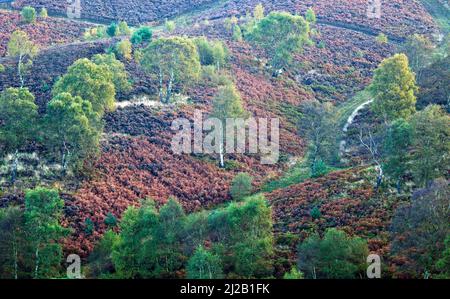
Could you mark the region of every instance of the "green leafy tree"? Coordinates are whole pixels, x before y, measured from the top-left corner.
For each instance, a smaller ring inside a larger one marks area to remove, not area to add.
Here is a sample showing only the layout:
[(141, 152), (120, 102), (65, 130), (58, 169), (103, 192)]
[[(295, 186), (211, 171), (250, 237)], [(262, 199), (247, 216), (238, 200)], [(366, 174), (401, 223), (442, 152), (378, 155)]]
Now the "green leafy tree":
[(79, 97), (74, 97), (68, 93), (61, 93), (54, 97), (48, 104), (44, 122), (46, 130), (46, 144), (53, 154), (60, 159), (64, 175), (69, 168), (76, 170), (80, 169), (86, 159), (94, 157), (98, 151), (102, 124), (97, 115), (93, 111), (91, 103)]
[(410, 168), (409, 161), (409, 152), (411, 148), (413, 133), (412, 127), (408, 122), (401, 118), (394, 121), (388, 130), (388, 133), (385, 142), (385, 164), (383, 168), (388, 176), (396, 180), (398, 192), (400, 192), (401, 184), (403, 177), (406, 175)]
[(85, 58), (76, 61), (73, 65), (69, 67), (68, 72), (57, 81), (53, 88), (52, 95), (56, 96), (61, 93), (69, 93), (74, 97), (79, 96), (84, 100), (90, 101), (93, 109), (99, 116), (103, 116), (103, 113), (114, 110), (116, 92), (113, 80), (113, 75), (107, 65), (98, 65), (87, 59)]
[(27, 88), (9, 88), (0, 93), (0, 118), (2, 121), (0, 125), (0, 134), (1, 148), (3, 152), (17, 151), (22, 147), (34, 140), (35, 133), (33, 129), (35, 128), (38, 120), (38, 107), (35, 103), (35, 98), (33, 94), (31, 94)]
[(19, 150), (35, 139), (37, 123), (38, 123), (38, 108), (35, 102), (34, 96), (25, 88), (8, 88), (0, 94), (0, 119), (2, 120), (0, 123), (0, 152), (3, 154), (10, 152), (14, 152), (14, 160), (12, 170), (12, 182), (15, 183), (18, 164), (18, 156)]
[(450, 114), (450, 72), (447, 71), (450, 69), (450, 55), (442, 58), (439, 58), (429, 66), (422, 69), (419, 79), (418, 84), (420, 88), (417, 98), (417, 107), (421, 110), (431, 104), (437, 104), (443, 106)]
[(222, 124), (224, 131), (222, 135), (222, 140), (218, 141), (220, 144), (220, 165), (222, 168), (225, 166), (224, 157), (224, 144), (226, 133), (226, 120), (228, 119), (247, 118), (248, 114), (245, 110), (243, 106), (242, 100), (239, 92), (236, 87), (232, 84), (227, 84), (227, 85), (219, 87), (218, 93), (213, 100), (213, 110), (210, 116), (220, 120)]
[(431, 105), (426, 108), (415, 115), (412, 121), (414, 131), (413, 144), (412, 165), (413, 175), (415, 179), (420, 186), (425, 186), (432, 182), (436, 178), (442, 177), (447, 174), (450, 156), (450, 119), (449, 115), (445, 113), (441, 107), (436, 105)]
[(62, 247), (59, 243), (60, 239), (64, 237), (67, 233), (67, 229), (63, 228), (60, 223), (62, 215), (64, 204), (63, 200), (61, 200), (57, 191), (44, 188), (37, 188), (27, 192), (25, 196), (25, 224), (28, 232), (29, 244), (31, 245), (33, 258), (33, 278), (53, 278), (57, 276), (59, 271), (62, 255)]
[(92, 62), (100, 66), (106, 66), (106, 67), (112, 75), (112, 80), (114, 84), (116, 92), (129, 92), (132, 87), (128, 79), (128, 75), (125, 69), (125, 65), (120, 61), (116, 59), (115, 55), (112, 53), (110, 54), (97, 54), (92, 57)]
[(223, 267), (219, 256), (215, 254), (210, 251), (206, 250), (200, 245), (196, 250), (193, 256), (189, 259), (187, 267), (187, 275), (188, 279), (220, 279), (224, 277), (223, 272)]
[(272, 66), (278, 69), (281, 68), (286, 67), (291, 63), (293, 54), (296, 53), (301, 52), (305, 45), (311, 44), (310, 35), (310, 27), (308, 22), (303, 17), (292, 15), (286, 12), (273, 12), (257, 23), (256, 27), (246, 36), (251, 43), (264, 49), (270, 58)]
[(26, 23), (34, 23), (36, 20), (36, 11), (33, 7), (27, 6), (26, 6), (22, 8), (21, 13), (22, 20)]
[(409, 119), (415, 112), (416, 98), (415, 94), (418, 89), (416, 85), (415, 76), (413, 72), (409, 68), (407, 55), (402, 54), (397, 54), (384, 60), (375, 71), (373, 81), (370, 87), (370, 91), (374, 99), (372, 109), (375, 113), (378, 116), (388, 124), (398, 118)]
[(156, 76), (159, 81), (159, 95), (161, 103), (168, 103), (171, 101), (174, 85), (181, 84), (185, 85), (197, 81), (200, 76), (201, 67), (198, 53), (194, 44), (190, 39), (179, 37), (172, 37), (170, 38), (160, 38), (150, 43), (148, 47), (144, 51), (144, 55), (140, 62), (146, 71)]
[(415, 34), (408, 37), (405, 43), (402, 48), (402, 52), (406, 54), (409, 60), (409, 63), (412, 69), (416, 74), (417, 80), (421, 82), (423, 72), (422, 71), (423, 69), (431, 64), (433, 59), (433, 55), (435, 48), (433, 44), (426, 36), (422, 35)]
[(94, 224), (91, 218), (86, 218), (85, 222), (84, 223), (84, 231), (87, 236), (89, 236), (93, 234), (94, 230)]
[(5, 71), (5, 66), (1, 64), (0, 65), (0, 73), (6, 72)]
[(236, 204), (231, 204), (227, 210), (227, 216), (228, 224), (232, 233), (230, 238), (233, 243), (230, 248), (233, 256), (234, 271), (238, 277), (247, 278), (266, 278), (272, 276), (273, 268), (271, 258), (273, 250), (272, 215), (271, 210), (262, 194), (250, 198), (240, 205)]
[(8, 56), (14, 57), (18, 57), (17, 72), (19, 77), (20, 83), (20, 87), (23, 87), (25, 83), (23, 82), (25, 81), (24, 76), (27, 71), (32, 65), (33, 61), (31, 60), (38, 54), (38, 48), (33, 42), (29, 40), (28, 35), (24, 32), (20, 30), (15, 30), (12, 34), (8, 42), (7, 47), (7, 52)]
[(319, 207), (315, 206), (317, 207), (315, 207), (311, 210), (310, 215), (314, 220), (319, 219), (322, 217), (322, 214)]
[(94, 248), (88, 259), (89, 263), (88, 267), (89, 269), (89, 276), (95, 278), (108, 278), (113, 277), (115, 270), (113, 261), (112, 256), (113, 249), (119, 241), (119, 236), (111, 230), (108, 230), (103, 236), (99, 242)]
[(250, 195), (251, 195), (253, 188), (252, 184), (252, 180), (253, 180), (251, 176), (245, 173), (239, 173), (233, 180), (231, 185), (230, 192), (232, 196), (233, 199), (237, 200), (241, 200), (246, 197)]
[(184, 211), (179, 203), (174, 199), (169, 199), (169, 201), (162, 207), (158, 213), (151, 201), (145, 202), (140, 209), (133, 208), (129, 208), (124, 215), (120, 224), (121, 233), (119, 241), (115, 247), (113, 253), (113, 261), (119, 277), (126, 278), (163, 278), (174, 277), (177, 271), (181, 269), (184, 260), (182, 239), (185, 217)]
[(298, 263), (300, 271), (304, 272), (308, 278), (343, 279), (348, 279), (357, 278), (365, 272), (366, 264), (366, 259), (368, 255), (368, 247), (367, 242), (357, 237), (348, 237), (345, 232), (334, 229), (329, 229), (325, 234), (324, 238), (320, 239), (317, 235), (313, 235), (300, 244), (298, 250)]
[(21, 263), (21, 255), (25, 246), (25, 241), (24, 220), (23, 211), (18, 207), (9, 207), (0, 209), (0, 237), (2, 241), (0, 244), (0, 278), (5, 279), (18, 279)]
[(155, 278), (155, 273), (157, 266), (157, 261), (156, 244), (151, 236), (154, 234), (159, 222), (159, 216), (152, 202), (148, 201), (143, 203), (142, 208), (129, 207), (123, 215), (119, 226), (120, 230), (120, 234), (117, 243), (113, 246), (112, 259), (116, 272), (116, 276), (120, 278)]
[(450, 277), (450, 234), (446, 237), (445, 244), (445, 249), (443, 250), (442, 257), (438, 260), (436, 264), (436, 268), (440, 271), (440, 276), (439, 274), (438, 278), (449, 279)]
[(188, 214), (185, 219), (184, 223), (184, 227), (182, 235), (182, 238), (184, 246), (184, 253), (188, 256), (192, 256), (195, 250), (200, 246), (204, 245), (205, 240), (208, 238), (208, 234), (210, 233), (208, 229), (208, 220), (209, 212), (204, 210), (194, 213)]
[(312, 175), (316, 177), (324, 175), (327, 171), (327, 164), (330, 165), (336, 163), (337, 159), (338, 142), (340, 131), (337, 125), (337, 121), (335, 109), (333, 105), (329, 103), (323, 104), (315, 100), (313, 101), (304, 101), (299, 108), (299, 111), (301, 115), (298, 125), (300, 136), (308, 141), (309, 147), (307, 158), (309, 163)]
[(166, 204), (159, 210), (159, 224), (155, 234), (156, 250), (158, 257), (158, 277), (169, 277), (173, 276), (175, 272), (181, 268), (183, 264), (183, 255), (181, 237), (183, 233), (183, 229), (186, 216), (182, 207), (176, 199), (170, 198)]
[(311, 167), (311, 177), (313, 178), (317, 178), (321, 177), (325, 175), (329, 172), (329, 168), (325, 162), (320, 158), (312, 162)]

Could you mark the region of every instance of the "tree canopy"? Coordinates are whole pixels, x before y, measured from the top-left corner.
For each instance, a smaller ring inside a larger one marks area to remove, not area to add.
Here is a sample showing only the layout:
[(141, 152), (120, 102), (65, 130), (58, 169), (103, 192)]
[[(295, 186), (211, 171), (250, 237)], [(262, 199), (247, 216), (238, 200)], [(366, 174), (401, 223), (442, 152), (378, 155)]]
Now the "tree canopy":
[(291, 63), (293, 54), (302, 51), (304, 46), (311, 43), (310, 36), (310, 27), (308, 22), (301, 16), (292, 15), (286, 12), (271, 12), (270, 14), (258, 22), (253, 30), (245, 37), (254, 45), (262, 47), (267, 53), (271, 61), (272, 66), (279, 68), (286, 67)]
[(112, 111), (114, 108), (116, 90), (113, 82), (114, 76), (107, 65), (98, 65), (88, 59), (84, 58), (76, 61), (73, 65), (69, 67), (68, 72), (57, 81), (54, 86), (52, 92), (53, 96), (56, 96), (61, 93), (69, 93), (73, 96), (78, 96), (83, 99), (91, 102), (93, 110), (101, 117), (105, 112)]
[(159, 82), (159, 96), (162, 103), (169, 103), (172, 98), (173, 89), (176, 84), (181, 84), (185, 85), (197, 81), (200, 76), (200, 72), (201, 68), (199, 55), (193, 42), (189, 38), (175, 37), (168, 38), (160, 38), (150, 43), (148, 47), (144, 49), (144, 53), (140, 62), (146, 71), (155, 76)]
[(373, 81), (370, 87), (371, 94), (374, 98), (372, 109), (384, 122), (389, 123), (398, 118), (409, 119), (415, 112), (416, 98), (415, 94), (418, 90), (414, 73), (410, 70), (407, 56), (403, 54), (397, 54), (389, 58), (385, 59), (375, 71)]

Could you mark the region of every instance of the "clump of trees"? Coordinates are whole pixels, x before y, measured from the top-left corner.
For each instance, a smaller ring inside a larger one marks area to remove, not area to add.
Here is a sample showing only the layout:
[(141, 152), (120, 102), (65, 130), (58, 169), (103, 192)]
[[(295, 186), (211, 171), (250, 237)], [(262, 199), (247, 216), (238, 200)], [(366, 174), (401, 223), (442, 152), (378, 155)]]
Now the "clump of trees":
[(439, 106), (435, 105), (431, 105), (417, 113), (412, 121), (412, 125), (414, 132), (412, 146), (413, 146), (412, 157), (412, 172), (417, 184), (423, 187), (428, 186), (433, 180), (446, 175), (448, 170), (448, 166), (450, 162), (450, 158), (448, 154), (450, 151), (450, 116)]
[(293, 15), (286, 12), (273, 12), (257, 22), (255, 26), (244, 37), (253, 44), (264, 49), (269, 57), (271, 65), (278, 70), (288, 66), (292, 61), (293, 54), (301, 52), (305, 46), (311, 44), (310, 33), (310, 23), (301, 16)]
[(117, 235), (110, 231), (106, 233), (93, 252), (90, 258), (90, 275), (98, 277), (145, 278), (180, 277), (185, 269), (187, 278), (207, 279), (224, 278), (227, 271), (228, 277), (255, 278), (271, 277), (273, 271), (270, 259), (273, 249), (271, 211), (263, 197), (259, 196), (250, 198), (240, 203), (233, 203), (226, 207), (207, 212), (203, 211), (188, 215), (185, 214), (180, 204), (172, 198), (158, 210), (153, 201), (145, 200), (140, 208), (130, 207), (124, 214), (119, 226), (121, 232)]
[(25, 197), (25, 209), (13, 206), (0, 209), (0, 235), (2, 239), (0, 246), (0, 274), (2, 278), (16, 279), (21, 278), (33, 278), (37, 279), (61, 277), (62, 248), (60, 240), (67, 235), (68, 230), (62, 227), (61, 222), (64, 203), (60, 198), (58, 192), (55, 190), (43, 188), (38, 188), (26, 192)]
[(115, 54), (111, 53), (112, 54), (97, 54), (92, 57), (91, 61), (99, 66), (103, 66), (106, 67), (108, 71), (112, 74), (112, 81), (114, 85), (116, 92), (121, 93), (125, 93), (130, 91), (132, 87), (130, 82), (124, 65), (121, 61), (117, 60)]
[(345, 232), (333, 228), (326, 231), (322, 240), (318, 235), (314, 234), (308, 238), (298, 246), (298, 268), (307, 278), (314, 279), (352, 279), (365, 277), (367, 268), (366, 259), (369, 253), (367, 242), (361, 238), (348, 236)]
[(392, 246), (392, 251), (394, 255), (403, 256), (407, 257), (409, 261), (399, 266), (412, 277), (418, 278), (422, 275), (428, 278), (432, 273), (443, 274), (448, 273), (448, 269), (438, 267), (443, 264), (439, 259), (446, 256), (446, 245), (445, 241), (450, 232), (449, 224), (450, 222), (450, 209), (448, 201), (450, 195), (447, 180), (443, 179), (438, 179), (432, 183), (429, 187), (415, 191), (412, 196), (411, 201), (398, 208), (393, 219), (391, 229), (393, 239)]
[(100, 135), (102, 131), (102, 124), (97, 115), (93, 110), (92, 105), (89, 101), (85, 100), (78, 96), (73, 96), (69, 93), (59, 93), (47, 104), (47, 111), (44, 119), (45, 139), (45, 143), (48, 149), (58, 157), (62, 168), (63, 174), (66, 174), (69, 166), (73, 169), (81, 169), (83, 162), (89, 158), (93, 158), (98, 151), (99, 145)]
[(420, 77), (423, 68), (432, 65), (430, 56), (434, 48), (423, 36), (411, 36), (402, 50), (408, 54), (397, 54), (383, 61), (375, 72), (374, 79), (370, 87), (374, 100), (372, 108), (377, 121), (368, 128), (366, 138), (361, 138), (362, 142), (377, 160), (377, 165), (382, 169), (380, 176), (386, 176), (389, 182), (394, 181), (400, 194), (403, 181), (413, 179), (415, 183), (414, 187), (424, 188), (413, 192), (411, 202), (407, 203), (396, 210), (391, 229), (393, 241), (392, 252), (399, 257), (406, 258), (404, 263), (399, 262), (399, 269), (411, 277), (429, 277), (433, 275), (445, 275), (445, 270), (441, 268), (439, 260), (445, 256), (445, 240), (449, 233), (448, 202), (448, 183), (446, 179), (448, 172), (450, 144), (448, 141), (450, 133), (450, 117), (441, 106), (432, 104), (425, 107), (418, 105), (422, 110), (416, 112), (416, 94), (418, 90), (414, 74), (410, 68), (409, 61)]
[(36, 133), (38, 133), (38, 109), (33, 94), (31, 94), (27, 88), (8, 88), (0, 94), (0, 119), (2, 120), (0, 124), (0, 153), (3, 155), (13, 152), (14, 156), (11, 177), (11, 182), (15, 183), (18, 165), (18, 153), (27, 145), (36, 139)]
[(229, 54), (227, 49), (223, 42), (217, 41), (210, 41), (204, 37), (196, 38), (194, 40), (200, 58), (200, 62), (202, 66), (214, 66), (218, 72), (222, 67), (226, 64)]
[(171, 103), (174, 88), (182, 84), (183, 86), (195, 82), (199, 79), (201, 72), (201, 68), (199, 55), (195, 45), (190, 39), (181, 37), (171, 37), (169, 38), (160, 38), (151, 42), (144, 50), (140, 62), (145, 70), (156, 77), (159, 83), (159, 98), (162, 103)]
[(48, 150), (49, 158), (60, 162), (62, 174), (66, 175), (69, 169), (76, 172), (82, 169), (85, 161), (92, 160), (98, 152), (100, 136), (103, 130), (102, 116), (115, 107), (115, 91), (126, 92), (131, 88), (124, 66), (120, 61), (116, 60), (114, 54), (94, 55), (93, 60), (83, 59), (78, 60), (69, 68), (67, 73), (56, 82), (52, 90), (53, 98), (47, 105), (46, 114), (39, 115), (37, 106), (33, 95), (25, 88), (8, 88), (0, 94), (0, 117), (1, 121), (0, 126), (0, 153), (4, 155), (10, 153), (14, 154), (13, 164), (11, 168), (11, 180), (13, 184), (16, 180), (19, 152), (34, 142), (41, 144)]
[(399, 192), (402, 180), (411, 173), (418, 186), (423, 187), (428, 185), (435, 179), (445, 175), (449, 157), (445, 153), (449, 151), (448, 137), (450, 133), (449, 128), (449, 117), (441, 107), (436, 105), (431, 105), (416, 113), (416, 95), (417, 89), (414, 73), (410, 70), (407, 56), (403, 54), (398, 54), (383, 61), (375, 72), (374, 79), (370, 87), (374, 99), (372, 110), (381, 122), (381, 126), (368, 128), (365, 136), (361, 130), (361, 141), (372, 155), (373, 159), (381, 171), (380, 176), (386, 175), (395, 181)]
[(89, 101), (92, 105), (93, 110), (101, 117), (106, 112), (113, 110), (115, 101), (116, 90), (113, 81), (113, 76), (108, 66), (103, 64), (99, 65), (93, 62), (85, 58), (76, 61), (72, 66), (70, 66), (66, 74), (59, 79), (55, 84), (51, 93), (55, 96), (61, 93), (67, 92), (74, 96), (78, 96)]

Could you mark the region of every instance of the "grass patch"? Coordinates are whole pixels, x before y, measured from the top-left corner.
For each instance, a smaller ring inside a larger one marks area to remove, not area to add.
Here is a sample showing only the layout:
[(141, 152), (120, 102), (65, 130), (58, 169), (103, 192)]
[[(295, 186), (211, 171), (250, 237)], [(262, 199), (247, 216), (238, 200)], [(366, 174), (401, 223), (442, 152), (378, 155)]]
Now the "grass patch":
[(293, 185), (298, 184), (310, 178), (311, 178), (311, 171), (306, 162), (307, 161), (300, 161), (295, 165), (288, 170), (281, 178), (269, 181), (265, 183), (261, 190), (263, 192), (271, 192), (280, 189), (286, 188)]

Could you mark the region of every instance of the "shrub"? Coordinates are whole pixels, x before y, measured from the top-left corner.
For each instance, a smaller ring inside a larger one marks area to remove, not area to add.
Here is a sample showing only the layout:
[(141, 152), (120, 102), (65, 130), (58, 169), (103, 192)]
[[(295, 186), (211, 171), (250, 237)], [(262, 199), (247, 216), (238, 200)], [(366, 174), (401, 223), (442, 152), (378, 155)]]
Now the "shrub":
[(86, 234), (88, 235), (92, 235), (92, 234), (94, 230), (94, 225), (93, 221), (89, 218), (88, 217), (85, 221), (85, 229), (84, 229)]
[(142, 26), (134, 32), (131, 38), (131, 41), (133, 45), (137, 45), (142, 43), (151, 41), (153, 33), (152, 32), (151, 28), (147, 26)]
[(319, 159), (313, 163), (311, 171), (311, 176), (314, 178), (322, 177), (322, 176), (326, 175), (328, 171), (328, 167), (327, 166), (323, 160)]
[(315, 207), (311, 210), (310, 215), (314, 220), (319, 219), (320, 219), (322, 215), (320, 209), (317, 207)]
[(242, 31), (240, 27), (241, 26), (236, 25), (233, 28), (233, 35), (232, 37), (233, 41), (236, 41), (241, 42), (243, 39)]
[(22, 20), (27, 23), (34, 23), (36, 20), (36, 11), (33, 7), (27, 6), (22, 9), (21, 14)]
[(43, 8), (40, 10), (39, 17), (43, 18), (47, 18), (48, 17), (48, 13), (46, 8)]
[(124, 40), (117, 43), (114, 49), (114, 51), (117, 55), (118, 56), (125, 59), (130, 60), (132, 59), (132, 45), (129, 40)]
[(111, 227), (115, 227), (117, 224), (117, 219), (112, 213), (108, 213), (104, 221), (105, 224)]
[(295, 267), (293, 267), (290, 272), (288, 272), (284, 274), (283, 279), (304, 279), (304, 274), (301, 272)]
[(384, 33), (380, 33), (376, 38), (376, 41), (380, 44), (387, 44), (388, 42), (388, 38)]
[(131, 30), (130, 29), (128, 26), (127, 22), (123, 21), (119, 22), (118, 26), (120, 35), (124, 35), (127, 36), (131, 34)]
[(176, 25), (174, 21), (166, 21), (165, 24), (165, 30), (170, 33), (174, 31), (176, 29)]
[(117, 23), (112, 23), (111, 25), (107, 27), (106, 32), (109, 35), (107, 36), (113, 37), (118, 36), (120, 34), (119, 25), (118, 27)]
[(252, 194), (252, 177), (249, 175), (245, 173), (240, 173), (233, 179), (231, 187), (230, 192), (234, 200), (240, 200)]

